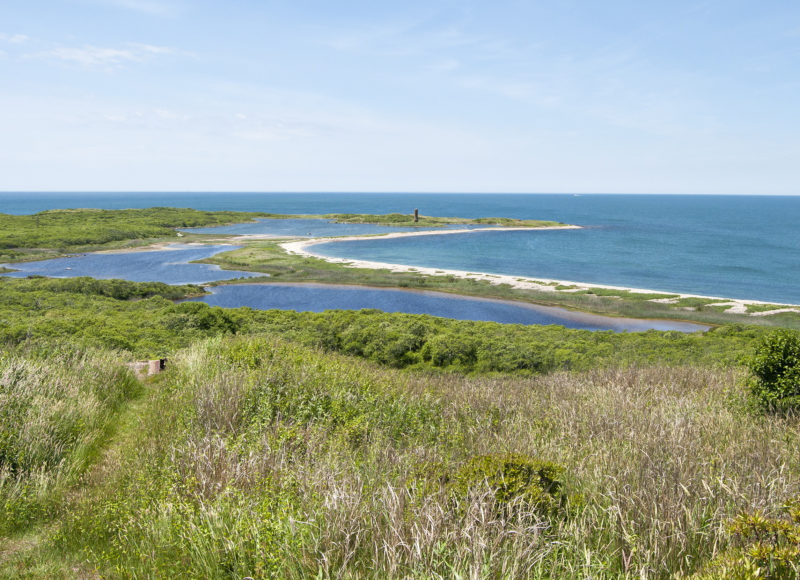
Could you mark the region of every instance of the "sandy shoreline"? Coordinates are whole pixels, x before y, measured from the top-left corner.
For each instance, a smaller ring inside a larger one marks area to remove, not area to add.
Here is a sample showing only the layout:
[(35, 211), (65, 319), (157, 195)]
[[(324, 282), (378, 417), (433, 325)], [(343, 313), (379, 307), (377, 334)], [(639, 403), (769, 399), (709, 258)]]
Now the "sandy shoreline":
[[(696, 298), (719, 301), (715, 306), (726, 307), (725, 313), (747, 314), (747, 305), (777, 305), (786, 307), (774, 310), (748, 313), (752, 316), (765, 316), (786, 312), (800, 312), (800, 305), (694, 294), (648, 289), (542, 278), (447, 269), (332, 257), (314, 252), (309, 249), (315, 245), (341, 241), (361, 241), (379, 238), (386, 239), (425, 235), (440, 235), (489, 231), (575, 229), (581, 226), (566, 226), (562, 227), (532, 228), (492, 228), (415, 232), (398, 232), (377, 236), (353, 236), (334, 238), (318, 238), (288, 241), (279, 245), (289, 253), (300, 256), (311, 257), (353, 268), (384, 269), (394, 272), (409, 272), (432, 276), (446, 276), (483, 281), (496, 285), (506, 284), (516, 289), (524, 289), (558, 293), (567, 293), (592, 289), (605, 289), (647, 294), (671, 294), (678, 298), (654, 299), (654, 302), (670, 303), (685, 298)], [(557, 290), (556, 286), (575, 286), (565, 290)]]

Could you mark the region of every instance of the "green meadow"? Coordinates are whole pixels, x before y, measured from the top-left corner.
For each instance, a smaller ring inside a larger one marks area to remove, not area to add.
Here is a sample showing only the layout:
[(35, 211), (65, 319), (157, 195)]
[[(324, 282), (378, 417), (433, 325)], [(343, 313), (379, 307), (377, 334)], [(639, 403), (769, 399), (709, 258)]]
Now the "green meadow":
[[(794, 330), (776, 330), (708, 310), (716, 325), (704, 333), (615, 333), (452, 320), (371, 310), (312, 313), (217, 308), (180, 300), (204, 293), (201, 287), (107, 280), (0, 277), (0, 578), (42, 578), (797, 578), (800, 571), (800, 340)], [(353, 270), (307, 258), (289, 257), (269, 241), (215, 257), (228, 265), (242, 261), (282, 281), (332, 281), (351, 274), (382, 285), (447, 285), (447, 280)], [(165, 222), (131, 214), (130, 230), (111, 240), (94, 221), (83, 239), (47, 230), (3, 250), (23, 257), (75, 247), (172, 239), (186, 220), (236, 220), (242, 215), (200, 216), (178, 210)], [(167, 357), (166, 370), (150, 377), (135, 374), (128, 362)], [(600, 292), (573, 298), (598, 306), (626, 301)], [(664, 308), (643, 298), (627, 301), (631, 308)], [(477, 294), (496, 291), (476, 282)], [(470, 281), (453, 281), (453, 293)]]

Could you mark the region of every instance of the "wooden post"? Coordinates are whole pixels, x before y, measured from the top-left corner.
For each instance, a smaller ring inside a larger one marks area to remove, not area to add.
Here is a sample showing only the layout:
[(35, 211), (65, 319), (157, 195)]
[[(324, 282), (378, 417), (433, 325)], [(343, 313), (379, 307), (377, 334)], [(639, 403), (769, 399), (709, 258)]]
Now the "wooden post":
[(416, 224), (419, 220), (419, 211), (416, 207), (414, 210), (414, 221)]

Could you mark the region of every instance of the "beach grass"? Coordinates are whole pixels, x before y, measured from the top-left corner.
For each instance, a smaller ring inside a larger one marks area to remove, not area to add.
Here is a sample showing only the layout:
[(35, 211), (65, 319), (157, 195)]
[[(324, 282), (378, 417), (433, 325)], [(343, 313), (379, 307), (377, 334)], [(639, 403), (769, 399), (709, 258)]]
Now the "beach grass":
[(785, 305), (769, 304), (747, 304), (747, 313), (760, 312), (767, 312), (782, 309), (787, 307)]
[[(57, 483), (61, 499), (50, 513), (0, 540), (0, 577), (68, 577), (79, 573), (108, 577), (277, 577), (404, 578), (408, 577), (621, 578), (676, 578), (698, 572), (735, 542), (725, 524), (745, 512), (778, 513), (785, 501), (800, 494), (799, 419), (754, 413), (739, 369), (658, 365), (554, 373), (526, 378), (402, 372), (265, 336), (217, 338), (199, 342), (173, 355), (167, 372), (145, 383), (136, 404), (116, 411), (121, 426), (108, 436), (80, 481)], [(496, 464), (513, 469), (548, 464), (557, 484), (546, 496), (520, 494), (490, 478)], [(68, 454), (74, 448), (53, 423), (49, 428)], [(56, 371), (36, 367), (42, 379)], [(82, 372), (67, 363), (67, 374)], [(46, 380), (28, 388), (46, 389)]]

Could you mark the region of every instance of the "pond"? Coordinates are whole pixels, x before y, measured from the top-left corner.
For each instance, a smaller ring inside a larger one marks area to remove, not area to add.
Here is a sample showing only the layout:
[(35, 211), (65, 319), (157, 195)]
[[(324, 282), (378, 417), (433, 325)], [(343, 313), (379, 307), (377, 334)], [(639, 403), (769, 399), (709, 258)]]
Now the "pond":
[(357, 310), (362, 309), (377, 309), (387, 312), (400, 312), (431, 315), (448, 318), (532, 325), (554, 324), (576, 329), (624, 331), (669, 330), (692, 332), (707, 330), (708, 326), (678, 321), (620, 318), (571, 311), (566, 309), (499, 300), (467, 297), (438, 292), (390, 289), (353, 286), (306, 284), (245, 284), (211, 287), (211, 295), (191, 299), (215, 306), (235, 308), (244, 306), (261, 310), (275, 309), (320, 312), (335, 309)]
[(58, 278), (84, 276), (100, 279), (121, 279), (139, 282), (159, 281), (174, 285), (185, 284), (197, 284), (230, 279), (266, 276), (260, 273), (232, 270), (222, 270), (217, 265), (189, 263), (194, 260), (204, 259), (221, 252), (236, 249), (241, 246), (219, 245), (172, 244), (160, 250), (81, 254), (63, 258), (5, 265), (19, 271), (2, 274), (7, 276), (24, 277), (31, 275), (38, 275)]

